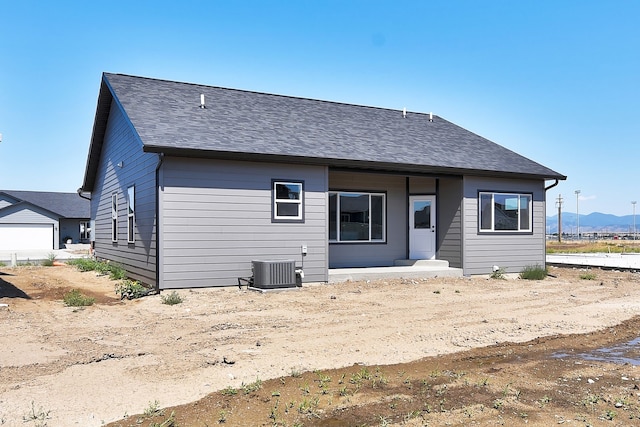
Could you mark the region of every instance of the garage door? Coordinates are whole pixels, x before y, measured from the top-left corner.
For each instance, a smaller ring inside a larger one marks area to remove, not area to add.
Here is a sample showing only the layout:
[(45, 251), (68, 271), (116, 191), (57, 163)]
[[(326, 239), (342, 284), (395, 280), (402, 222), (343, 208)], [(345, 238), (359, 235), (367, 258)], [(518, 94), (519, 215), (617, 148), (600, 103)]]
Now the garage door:
[(21, 224), (0, 224), (0, 250), (13, 250), (36, 249), (53, 250), (53, 224), (31, 224), (27, 225)]

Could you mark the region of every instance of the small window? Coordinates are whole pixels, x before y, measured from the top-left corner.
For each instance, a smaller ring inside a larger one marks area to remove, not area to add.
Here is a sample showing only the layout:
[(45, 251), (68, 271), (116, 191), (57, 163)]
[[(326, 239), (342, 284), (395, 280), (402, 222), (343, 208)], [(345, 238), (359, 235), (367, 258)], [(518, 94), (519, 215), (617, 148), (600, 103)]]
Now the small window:
[(127, 194), (128, 201), (127, 222), (127, 240), (130, 244), (135, 242), (135, 186), (130, 186), (132, 187), (128, 187)]
[(481, 232), (532, 232), (532, 194), (502, 193), (495, 193), (481, 192), (479, 195), (479, 228)]
[(329, 241), (334, 242), (385, 242), (385, 193), (334, 192), (329, 192)]
[(81, 221), (79, 225), (80, 227), (80, 239), (83, 240), (89, 240), (91, 231), (90, 222)]
[(117, 243), (118, 237), (118, 198), (117, 193), (112, 193), (112, 207), (111, 211), (112, 227), (112, 241)]
[(272, 195), (273, 201), (273, 220), (278, 221), (293, 221), (298, 222), (303, 221), (303, 182), (277, 181), (273, 181)]

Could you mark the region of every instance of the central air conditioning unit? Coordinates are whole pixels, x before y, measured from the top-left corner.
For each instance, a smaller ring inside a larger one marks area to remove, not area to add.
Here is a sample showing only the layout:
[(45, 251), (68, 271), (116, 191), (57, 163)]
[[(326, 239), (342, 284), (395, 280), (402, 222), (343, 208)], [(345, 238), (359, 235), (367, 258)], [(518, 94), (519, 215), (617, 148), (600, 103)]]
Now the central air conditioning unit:
[(260, 289), (272, 289), (293, 287), (297, 287), (295, 260), (252, 260), (253, 278), (253, 287)]

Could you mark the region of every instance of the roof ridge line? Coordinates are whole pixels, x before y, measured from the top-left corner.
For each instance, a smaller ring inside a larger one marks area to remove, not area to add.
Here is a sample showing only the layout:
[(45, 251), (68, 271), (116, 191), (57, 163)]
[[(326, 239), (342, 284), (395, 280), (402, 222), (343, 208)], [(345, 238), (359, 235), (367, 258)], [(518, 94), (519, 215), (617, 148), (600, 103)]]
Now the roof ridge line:
[[(283, 98), (326, 103), (336, 105), (341, 105), (371, 109), (402, 113), (404, 107), (398, 109), (387, 107), (373, 106), (348, 102), (337, 101), (282, 94), (253, 90), (240, 89), (213, 85), (200, 84), (196, 83), (144, 76), (139, 76), (122, 73), (114, 73), (104, 72), (105, 75), (112, 75), (148, 80), (192, 86), (230, 91), (244, 93)], [(434, 113), (417, 111), (406, 109), (407, 113), (442, 118)]]

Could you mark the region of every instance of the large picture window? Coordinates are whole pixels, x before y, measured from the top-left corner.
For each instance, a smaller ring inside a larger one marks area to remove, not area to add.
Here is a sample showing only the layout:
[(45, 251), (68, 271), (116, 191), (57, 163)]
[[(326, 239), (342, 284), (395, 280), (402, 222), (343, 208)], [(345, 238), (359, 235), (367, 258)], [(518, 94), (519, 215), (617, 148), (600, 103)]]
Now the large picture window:
[(112, 235), (112, 241), (117, 243), (118, 237), (118, 197), (117, 193), (113, 193), (112, 196), (111, 213)]
[(479, 192), (479, 228), (481, 232), (532, 232), (532, 194), (505, 193)]
[(303, 202), (304, 198), (303, 191), (303, 182), (278, 181), (274, 180), (272, 189), (273, 207), (273, 220), (287, 222), (287, 221), (298, 222), (303, 221)]
[(132, 187), (128, 187), (127, 194), (128, 209), (127, 212), (127, 240), (130, 244), (135, 242), (135, 186), (130, 186)]
[(329, 241), (334, 242), (385, 242), (385, 193), (333, 192), (329, 192)]

